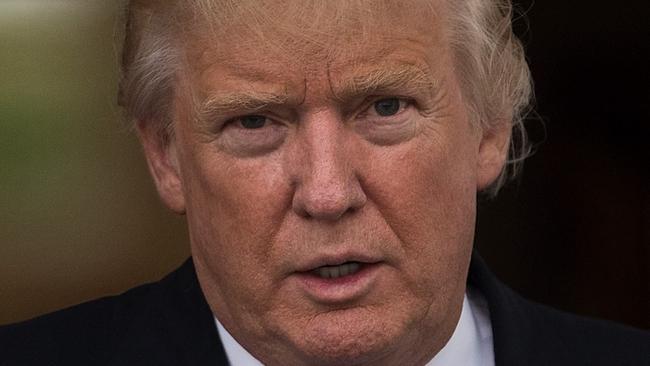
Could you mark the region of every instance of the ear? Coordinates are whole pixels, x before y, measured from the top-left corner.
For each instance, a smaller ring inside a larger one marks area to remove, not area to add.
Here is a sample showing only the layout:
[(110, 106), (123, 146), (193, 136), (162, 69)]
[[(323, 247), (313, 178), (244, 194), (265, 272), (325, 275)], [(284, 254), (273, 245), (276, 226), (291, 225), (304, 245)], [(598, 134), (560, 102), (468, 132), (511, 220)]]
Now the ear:
[(152, 121), (138, 121), (137, 126), (137, 133), (140, 141), (143, 147), (148, 166), (160, 197), (166, 206), (174, 212), (178, 214), (185, 214), (185, 201), (183, 193), (182, 181), (179, 172), (177, 152), (174, 140), (165, 141), (158, 129), (154, 127)]
[(482, 136), (479, 148), (479, 154), (477, 172), (478, 172), (477, 181), (477, 190), (481, 191), (489, 187), (500, 175), (505, 165), (509, 149), (511, 134), (511, 125), (505, 121), (500, 121), (494, 127), (484, 130)]

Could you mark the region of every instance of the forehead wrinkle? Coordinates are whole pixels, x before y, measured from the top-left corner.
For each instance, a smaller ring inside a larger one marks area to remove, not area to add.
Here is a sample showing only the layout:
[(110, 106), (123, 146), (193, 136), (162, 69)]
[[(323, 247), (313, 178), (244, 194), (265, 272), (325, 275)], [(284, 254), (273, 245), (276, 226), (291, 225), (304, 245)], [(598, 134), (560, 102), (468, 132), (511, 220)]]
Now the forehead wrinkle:
[[(238, 0), (203, 0), (199, 3), (212, 3), (216, 5), (206, 8), (193, 19), (189, 41), (198, 37), (197, 33), (207, 33), (199, 37), (219, 47), (225, 41), (229, 44), (228, 48), (255, 48), (260, 45), (265, 45), (269, 49), (278, 50), (280, 54), (290, 54), (294, 58), (296, 49), (310, 50), (304, 53), (311, 55), (320, 52), (326, 55), (341, 45), (350, 44), (364, 44), (364, 40), (385, 36), (390, 37), (397, 35), (405, 36), (415, 31), (429, 33), (437, 18), (431, 0), (390, 1), (362, 0), (327, 1), (311, 0)], [(426, 22), (413, 22), (408, 20), (420, 20), (426, 17)], [(224, 55), (230, 54), (229, 50), (224, 50)]]
[(210, 66), (199, 71), (199, 75), (194, 81), (201, 85), (197, 90), (201, 105), (213, 110), (227, 110), (231, 107), (235, 109), (254, 109), (258, 105), (285, 104), (295, 104), (297, 100), (302, 100), (305, 89), (299, 73), (293, 72), (289, 78), (282, 71), (288, 69), (268, 62), (238, 62), (238, 60), (223, 60), (215, 57)]

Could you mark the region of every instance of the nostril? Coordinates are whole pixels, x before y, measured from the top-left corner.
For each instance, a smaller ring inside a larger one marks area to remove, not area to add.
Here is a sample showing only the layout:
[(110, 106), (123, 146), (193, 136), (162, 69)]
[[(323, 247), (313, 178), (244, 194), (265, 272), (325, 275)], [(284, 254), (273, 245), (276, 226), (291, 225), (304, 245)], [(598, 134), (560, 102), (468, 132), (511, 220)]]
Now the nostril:
[(335, 220), (339, 218), (350, 209), (349, 199), (343, 195), (336, 196), (330, 195), (317, 195), (313, 196), (296, 199), (299, 210), (303, 212), (303, 215), (318, 219)]
[(355, 212), (363, 206), (366, 200), (365, 195), (360, 191), (352, 190), (348, 187), (344, 190), (330, 190), (310, 191), (303, 187), (296, 192), (293, 201), (293, 208), (295, 212), (304, 217), (321, 220), (337, 220), (347, 214)]

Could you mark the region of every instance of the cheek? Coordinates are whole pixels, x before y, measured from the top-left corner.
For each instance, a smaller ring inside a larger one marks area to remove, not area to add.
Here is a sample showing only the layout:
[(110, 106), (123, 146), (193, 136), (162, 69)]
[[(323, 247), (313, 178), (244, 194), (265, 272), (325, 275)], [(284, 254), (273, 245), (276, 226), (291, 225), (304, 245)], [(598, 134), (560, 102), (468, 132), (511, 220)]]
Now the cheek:
[(441, 140), (430, 136), (423, 136), (414, 141), (413, 145), (405, 144), (383, 153), (383, 158), (373, 159), (365, 179), (366, 188), (381, 215), (403, 246), (401, 268), (412, 282), (412, 286), (423, 288), (421, 284), (435, 281), (433, 288), (445, 291), (445, 282), (456, 284), (463, 283), (456, 277), (463, 276), (473, 241), (475, 217), (476, 178), (475, 165), (470, 144), (460, 143), (452, 136)]
[[(438, 232), (454, 231), (454, 223), (473, 215), (476, 192), (476, 159), (470, 147), (457, 143), (452, 139), (433, 139), (429, 136), (422, 136), (412, 145), (407, 144), (366, 155), (375, 157), (367, 159), (364, 180), (366, 187), (384, 217), (400, 224), (397, 228), (406, 225), (417, 233), (429, 227)], [(403, 234), (408, 235), (406, 226)]]
[[(194, 152), (185, 162), (187, 167), (183, 175), (187, 206), (187, 218), (193, 254), (207, 265), (215, 279), (225, 278), (230, 279), (228, 283), (240, 283), (240, 287), (250, 287), (263, 288), (268, 287), (269, 278), (260, 275), (266, 271), (267, 258), (271, 250), (272, 239), (283, 218), (289, 199), (289, 186), (282, 178), (281, 167), (271, 159), (239, 160), (235, 162), (235, 158), (218, 154), (212, 149)], [(221, 290), (225, 295), (238, 297), (255, 291), (248, 291), (238, 288), (229, 289), (225, 282)], [(250, 280), (236, 282), (235, 278), (245, 278)]]

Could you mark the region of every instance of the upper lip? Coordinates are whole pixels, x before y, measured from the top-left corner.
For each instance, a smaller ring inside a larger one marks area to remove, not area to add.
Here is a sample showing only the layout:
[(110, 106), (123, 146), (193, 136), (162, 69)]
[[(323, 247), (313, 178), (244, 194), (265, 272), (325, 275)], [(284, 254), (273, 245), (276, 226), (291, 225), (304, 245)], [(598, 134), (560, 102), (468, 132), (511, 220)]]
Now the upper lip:
[(300, 263), (297, 267), (296, 272), (307, 272), (323, 266), (334, 266), (343, 264), (349, 262), (357, 262), (371, 264), (380, 262), (381, 260), (378, 256), (361, 253), (348, 252), (346, 253), (341, 253), (323, 254), (312, 257)]

